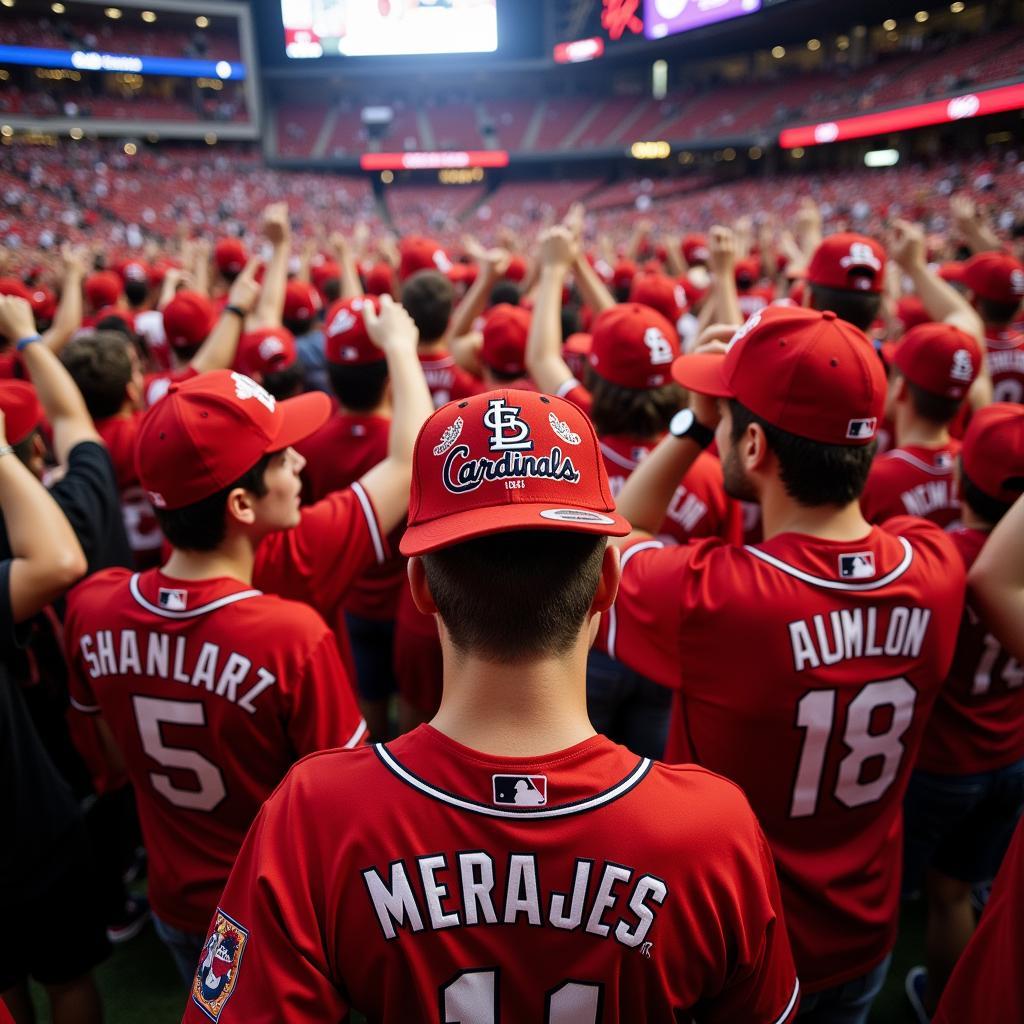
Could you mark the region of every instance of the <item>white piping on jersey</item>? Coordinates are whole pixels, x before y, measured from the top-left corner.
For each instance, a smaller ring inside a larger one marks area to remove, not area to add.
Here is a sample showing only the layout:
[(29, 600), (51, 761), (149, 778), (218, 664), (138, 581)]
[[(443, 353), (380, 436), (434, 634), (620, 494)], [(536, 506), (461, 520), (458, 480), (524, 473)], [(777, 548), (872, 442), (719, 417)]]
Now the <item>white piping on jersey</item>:
[(570, 377), (559, 386), (555, 391), (555, 396), (561, 398), (565, 398), (568, 393), (576, 387), (581, 385), (580, 381), (574, 377)]
[(378, 565), (385, 563), (386, 557), (377, 519), (370, 500), (361, 484), (357, 481), (350, 485), (362, 508), (369, 527), (376, 558)]
[(990, 349), (999, 350), (1011, 350), (1020, 347), (1021, 337), (1013, 332), (1007, 332), (1007, 337), (985, 337), (985, 345)]
[(945, 468), (931, 465), (911, 454), (901, 449), (893, 449), (882, 456), (887, 459), (900, 459), (925, 472), (935, 475), (949, 475), (951, 472), (951, 466)]
[(343, 745), (343, 749), (351, 749), (356, 746), (367, 730), (367, 724), (365, 719), (361, 719), (360, 723), (356, 730), (347, 742)]
[(69, 696), (69, 700), (72, 707), (77, 711), (88, 714), (96, 714), (100, 712), (99, 706), (83, 704), (75, 700), (74, 696)]
[(140, 573), (134, 573), (131, 578), (129, 585), (131, 596), (144, 608), (151, 613), (171, 619), (185, 619), (199, 616), (237, 602), (255, 597), (262, 596), (263, 592), (255, 589), (242, 591), (227, 595), (191, 610), (173, 611), (165, 609), (151, 603), (140, 592), (138, 582)]
[(601, 442), (599, 446), (604, 456), (614, 463), (618, 465), (631, 470), (636, 468), (638, 464), (636, 461), (627, 459), (608, 447), (605, 443)]
[[(615, 648), (617, 637), (617, 619), (615, 602), (606, 613), (608, 617), (608, 629), (606, 642), (608, 657), (615, 658)], [(652, 539), (632, 546), (621, 556), (620, 574), (634, 554), (644, 550), (665, 547), (661, 541)]]
[(799, 977), (795, 979), (794, 989), (788, 1004), (782, 1013), (772, 1024), (783, 1024), (787, 1021), (795, 1006), (797, 1001), (800, 989)]
[(493, 817), (523, 820), (544, 819), (569, 815), (591, 810), (611, 802), (637, 784), (647, 773), (652, 765), (651, 758), (641, 758), (635, 768), (623, 779), (613, 787), (588, 799), (560, 807), (544, 808), (526, 808), (516, 811), (505, 810), (468, 800), (436, 788), (403, 767), (390, 753), (382, 743), (374, 744), (374, 749), (383, 762), (402, 780), (429, 796), (466, 811)]
[(904, 537), (897, 537), (904, 550), (904, 558), (898, 566), (886, 575), (874, 581), (862, 583), (849, 583), (821, 578), (805, 572), (780, 560), (769, 554), (750, 545), (745, 546), (746, 551), (765, 562), (796, 578), (813, 585), (835, 590), (858, 591), (868, 591), (881, 588), (903, 575), (913, 562), (913, 550), (909, 542)]

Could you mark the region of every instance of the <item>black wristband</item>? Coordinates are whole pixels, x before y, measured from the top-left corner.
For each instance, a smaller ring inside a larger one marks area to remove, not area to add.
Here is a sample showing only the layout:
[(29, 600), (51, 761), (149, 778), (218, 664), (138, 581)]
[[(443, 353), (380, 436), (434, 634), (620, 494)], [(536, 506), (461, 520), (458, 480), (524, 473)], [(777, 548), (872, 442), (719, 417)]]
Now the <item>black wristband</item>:
[(235, 315), (244, 320), (247, 314), (244, 310), (234, 305), (226, 305), (223, 310)]

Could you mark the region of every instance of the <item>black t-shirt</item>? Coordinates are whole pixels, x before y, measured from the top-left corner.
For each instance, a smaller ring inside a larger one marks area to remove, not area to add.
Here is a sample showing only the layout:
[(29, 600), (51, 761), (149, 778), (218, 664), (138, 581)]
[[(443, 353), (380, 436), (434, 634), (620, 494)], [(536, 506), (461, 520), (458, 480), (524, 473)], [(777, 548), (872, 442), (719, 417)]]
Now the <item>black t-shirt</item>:
[(45, 888), (66, 863), (67, 838), (78, 829), (81, 819), (80, 811), (68, 785), (61, 777), (43, 746), (27, 710), (20, 688), (11, 678), (8, 666), (21, 641), (21, 631), (14, 626), (10, 595), (10, 559), (0, 560), (0, 818), (11, 831), (0, 845), (0, 901), (25, 902)]

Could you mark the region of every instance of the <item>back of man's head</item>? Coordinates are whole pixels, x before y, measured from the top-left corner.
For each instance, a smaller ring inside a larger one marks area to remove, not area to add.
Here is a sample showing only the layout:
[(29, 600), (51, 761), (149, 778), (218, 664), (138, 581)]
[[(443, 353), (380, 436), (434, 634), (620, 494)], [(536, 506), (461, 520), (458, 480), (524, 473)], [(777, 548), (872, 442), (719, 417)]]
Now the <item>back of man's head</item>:
[(422, 270), (413, 274), (402, 284), (401, 303), (411, 316), (419, 331), (421, 342), (428, 343), (440, 340), (446, 333), (451, 315), (454, 298), (454, 291), (451, 283), (445, 275), (436, 270)]
[(1024, 407), (1016, 403), (995, 403), (975, 412), (964, 436), (961, 454), (961, 486), (963, 499), (974, 514), (990, 525), (995, 525), (1008, 511), (1024, 491)]
[(871, 238), (853, 233), (840, 233), (829, 236), (823, 240), (813, 254), (807, 270), (807, 279), (811, 307), (818, 310), (832, 310), (841, 319), (865, 331), (878, 316), (884, 283), (886, 259), (885, 250)]
[(73, 340), (64, 350), (61, 358), (82, 394), (89, 412), (94, 420), (100, 420), (118, 414), (128, 397), (128, 387), (133, 377), (133, 365), (129, 349), (131, 342), (120, 332), (98, 331)]

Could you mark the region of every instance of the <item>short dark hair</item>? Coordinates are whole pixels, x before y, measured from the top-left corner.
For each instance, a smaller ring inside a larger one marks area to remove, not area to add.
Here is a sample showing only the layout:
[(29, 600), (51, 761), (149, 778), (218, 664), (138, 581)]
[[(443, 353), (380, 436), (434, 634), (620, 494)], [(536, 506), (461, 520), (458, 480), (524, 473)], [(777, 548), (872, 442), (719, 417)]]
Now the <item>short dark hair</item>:
[(672, 383), (649, 389), (630, 389), (611, 383), (588, 367), (586, 384), (592, 399), (591, 418), (599, 436), (628, 434), (643, 438), (655, 437), (665, 431), (672, 416), (685, 405), (685, 392), (676, 384)]
[(833, 288), (810, 284), (811, 308), (822, 311), (829, 310), (835, 313), (837, 317), (848, 322), (865, 332), (878, 316), (882, 297), (880, 292), (859, 291)]
[(1012, 322), (1020, 306), (1020, 302), (1008, 303), (977, 297), (977, 308), (985, 324), (1004, 325)]
[(284, 400), (301, 394), (305, 389), (305, 368), (300, 361), (296, 360), (293, 364), (281, 370), (264, 373), (262, 383), (265, 389), (278, 400)]
[(606, 537), (560, 531), (528, 530), (491, 534), (422, 556), (430, 592), (456, 649), (493, 661), (513, 664), (565, 653), (578, 636), (599, 584)]
[(501, 280), (496, 283), (492, 289), (490, 296), (489, 303), (491, 305), (507, 304), (515, 306), (519, 306), (521, 299), (521, 295), (519, 287), (513, 281)]
[(336, 277), (332, 277), (322, 282), (321, 287), (325, 308), (331, 305), (341, 297), (341, 284), (340, 279)]
[(36, 436), (40, 434), (40, 429), (37, 427), (32, 429), (28, 435), (18, 442), (11, 445), (15, 455), (22, 464), (27, 466), (34, 452)]
[(911, 405), (916, 415), (935, 425), (945, 425), (949, 423), (957, 416), (963, 403), (964, 398), (951, 398), (932, 393), (907, 380), (907, 384)]
[(232, 490), (240, 487), (262, 498), (268, 491), (263, 475), (275, 453), (266, 453), (255, 465), (232, 484), (195, 503), (173, 510), (154, 508), (155, 517), (167, 541), (176, 548), (192, 551), (207, 552), (215, 550), (225, 539), (227, 532), (226, 509), (228, 495)]
[(138, 307), (144, 303), (148, 295), (148, 282), (144, 280), (136, 278), (130, 278), (125, 281), (124, 288), (125, 295), (129, 303), (133, 307)]
[(331, 386), (341, 405), (356, 412), (369, 412), (381, 404), (388, 379), (388, 368), (384, 360), (366, 364), (350, 366), (328, 363), (327, 368)]
[[(964, 471), (961, 457), (960, 466), (961, 485), (964, 503), (978, 516), (987, 523), (993, 525), (997, 524), (1011, 508), (1013, 503), (1006, 503), (992, 497), (979, 489)], [(1024, 477), (1009, 482), (1010, 486), (1024, 494)]]
[(858, 499), (863, 491), (877, 446), (877, 440), (861, 446), (836, 445), (816, 441), (793, 434), (768, 423), (735, 399), (729, 399), (731, 415), (731, 438), (734, 444), (739, 442), (750, 423), (758, 423), (765, 433), (768, 445), (778, 460), (780, 477), (787, 494), (800, 504), (809, 507), (828, 505), (844, 506)]
[(118, 414), (126, 398), (126, 389), (132, 378), (132, 367), (129, 352), (130, 341), (122, 332), (98, 331), (73, 340), (62, 352), (61, 359), (82, 394), (90, 415), (95, 421)]
[(433, 342), (443, 337), (448, 327), (454, 300), (454, 289), (447, 277), (436, 270), (422, 270), (413, 274), (402, 284), (401, 303), (410, 315), (418, 328), (421, 342)]

